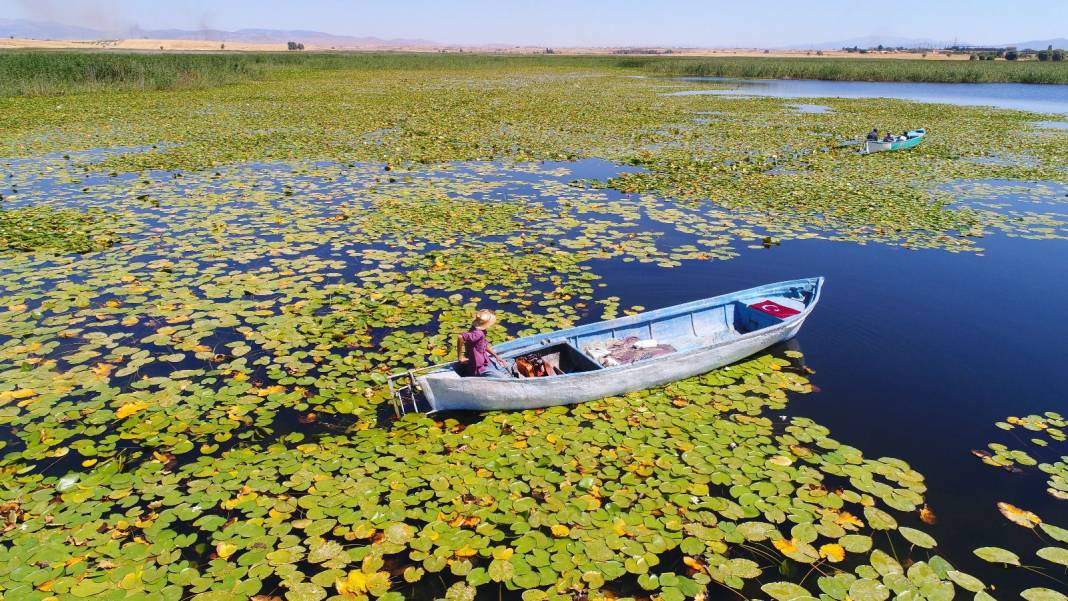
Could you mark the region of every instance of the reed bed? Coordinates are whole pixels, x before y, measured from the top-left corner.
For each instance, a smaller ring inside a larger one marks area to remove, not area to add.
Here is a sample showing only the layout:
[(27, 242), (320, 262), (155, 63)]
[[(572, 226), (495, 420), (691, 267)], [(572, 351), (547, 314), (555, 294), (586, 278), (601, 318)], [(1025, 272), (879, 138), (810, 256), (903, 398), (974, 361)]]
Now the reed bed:
[(822, 58), (753, 58), (747, 57), (689, 58), (594, 56), (335, 52), (168, 53), (80, 51), (17, 50), (0, 52), (0, 96), (42, 96), (101, 91), (162, 90), (213, 87), (247, 80), (283, 76), (288, 72), (323, 70), (450, 70), (486, 68), (523, 70), (532, 67), (571, 69), (621, 70), (649, 75), (731, 77), (744, 78), (966, 83), (993, 82), (1032, 83), (1068, 83), (1068, 62), (1024, 62), (889, 60)]
[(649, 74), (666, 75), (774, 79), (810, 79), (823, 80), (929, 82), (948, 83), (995, 83), (1068, 84), (1068, 62), (1006, 61), (944, 61), (897, 59), (720, 57), (722, 58), (691, 58), (632, 60), (631, 64)]

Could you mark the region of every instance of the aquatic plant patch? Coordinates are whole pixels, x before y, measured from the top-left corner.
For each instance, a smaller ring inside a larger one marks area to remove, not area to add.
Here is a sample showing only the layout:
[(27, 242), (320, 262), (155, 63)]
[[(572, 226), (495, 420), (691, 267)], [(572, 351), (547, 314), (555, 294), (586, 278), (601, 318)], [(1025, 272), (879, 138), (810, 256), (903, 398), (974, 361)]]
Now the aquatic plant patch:
[(115, 244), (119, 238), (111, 232), (114, 218), (103, 211), (90, 209), (84, 212), (74, 209), (59, 209), (47, 206), (26, 206), (17, 208), (0, 209), (0, 251), (34, 251), (43, 250), (64, 253), (83, 253), (102, 250)]
[[(34, 157), (46, 152), (170, 142), (156, 152), (119, 153), (91, 167), (92, 171), (126, 173), (147, 169), (185, 170), (226, 165), (233, 162), (308, 159), (383, 161), (392, 166), (465, 160), (558, 160), (595, 156), (648, 167), (646, 172), (603, 179), (623, 191), (647, 191), (666, 198), (713, 202), (734, 211), (750, 211), (788, 229), (837, 231), (843, 239), (951, 249), (968, 249), (973, 243), (959, 234), (979, 235), (1009, 221), (1005, 216), (955, 209), (931, 189), (960, 178), (1002, 178), (1065, 182), (1066, 131), (1036, 139), (1027, 113), (882, 100), (828, 99), (819, 101), (834, 110), (818, 115), (790, 113), (782, 99), (663, 96), (664, 91), (694, 85), (686, 82), (626, 77), (626, 70), (554, 67), (540, 63), (518, 71), (473, 60), (469, 68), (461, 61), (418, 71), (385, 68), (285, 70), (268, 79), (211, 89), (148, 93), (104, 93), (80, 95), (76, 101), (4, 98), (0, 119), (9, 153)], [(919, 149), (894, 156), (859, 156), (851, 142), (873, 125), (895, 130), (923, 125), (932, 133)], [(967, 159), (997, 154), (1034, 157), (1029, 164), (977, 164)], [(714, 120), (693, 122), (693, 112), (719, 112)], [(1037, 221), (1032, 228), (1045, 237), (1048, 223)]]
[(1021, 429), (1035, 433), (1028, 441), (1039, 448), (1032, 451), (1041, 458), (1050, 458), (1044, 462), (1035, 458), (1025, 450), (1012, 449), (1002, 443), (991, 443), (987, 446), (992, 452), (973, 449), (972, 453), (986, 464), (1013, 472), (1021, 472), (1024, 468), (1035, 467), (1049, 475), (1047, 492), (1057, 499), (1068, 500), (1068, 456), (1064, 455), (1059, 457), (1055, 455), (1068, 439), (1064, 429), (1067, 423), (1059, 413), (1050, 411), (1042, 415), (1030, 415), (1022, 418), (1011, 416), (995, 424), (1000, 429), (1010, 431)]
[[(288, 599), (433, 598), (693, 598), (718, 588), (779, 599), (824, 595), (841, 601), (986, 593), (994, 582), (956, 570), (930, 531), (925, 478), (899, 458), (872, 458), (812, 420), (784, 415), (789, 399), (813, 391), (799, 353), (780, 350), (671, 386), (568, 408), (501, 414), (390, 418), (383, 381), (390, 371), (446, 361), (476, 306), (495, 308), (501, 320), (493, 341), (638, 311), (634, 300), (602, 290), (604, 272), (630, 264), (662, 269), (721, 260), (808, 238), (975, 252), (982, 249), (974, 237), (999, 230), (1040, 238), (1064, 237), (1045, 207), (1025, 206), (1022, 214), (953, 206), (954, 192), (939, 187), (965, 177), (1041, 180), (1050, 191), (1063, 183), (1063, 144), (1013, 133), (1029, 115), (876, 101), (821, 100), (834, 110), (820, 115), (793, 115), (781, 101), (664, 97), (676, 83), (625, 78), (618, 71), (543, 65), (520, 71), (462, 65), (439, 69), (287, 70), (268, 79), (206, 89), (2, 99), (4, 210), (93, 219), (49, 238), (105, 235), (115, 243), (82, 251), (71, 244), (0, 253), (0, 592), (10, 598)], [(936, 134), (917, 151), (900, 157), (862, 157), (841, 142), (874, 120), (898, 129), (924, 123)], [(981, 131), (1001, 134), (1008, 151), (1042, 158), (1033, 165), (977, 165), (963, 159), (992, 151)], [(1008, 446), (989, 451), (997, 461), (1025, 459)], [(715, 120), (694, 122), (693, 111), (719, 110)], [(538, 162), (592, 156), (616, 161)]]
[[(903, 590), (956, 586), (933, 538), (899, 520), (922, 507), (924, 477), (896, 459), (869, 460), (810, 420), (776, 418), (789, 396), (811, 390), (795, 352), (757, 359), (668, 387), (566, 409), (436, 420), (414, 415), (388, 425), (381, 384), (388, 370), (439, 361), (476, 306), (497, 306), (507, 336), (549, 330), (621, 312), (620, 298), (598, 296), (597, 266), (603, 261), (638, 261), (663, 266), (728, 258), (764, 225), (659, 199), (573, 185), (575, 170), (594, 166), (470, 164), (418, 170), (349, 163), (243, 165), (201, 172), (146, 172), (134, 178), (101, 174), (73, 183), (72, 162), (56, 157), (19, 173), (20, 203), (124, 211), (122, 248), (79, 256), (76, 263), (22, 253), (5, 258), (0, 277), (5, 312), (0, 323), (0, 406), (7, 523), (0, 565), (13, 566), (0, 581), (8, 593), (29, 599), (93, 597), (115, 590), (155, 598), (214, 598), (273, 593), (289, 599), (464, 595), (523, 589), (527, 598), (561, 598), (576, 594), (693, 597), (712, 585), (746, 591), (810, 569), (822, 577), (813, 585), (839, 599), (874, 586)], [(877, 570), (903, 556), (931, 565), (935, 575), (900, 580)], [(882, 541), (896, 536), (897, 559)]]
[[(1029, 551), (1043, 561), (1037, 568), (1031, 567), (1029, 556), (1026, 563), (1018, 552), (997, 547), (982, 547), (975, 550), (975, 554), (989, 563), (1011, 568), (1024, 568), (1045, 576), (1054, 585), (1064, 584), (1057, 578), (1068, 564), (1068, 530), (1045, 520), (1034, 512), (1006, 501), (998, 502), (996, 508), (1003, 518), (1014, 525), (1034, 531), (1039, 546)], [(972, 454), (981, 459), (983, 463), (1017, 473), (1036, 467), (1049, 475), (1047, 493), (1058, 499), (1068, 501), (1068, 456), (1062, 456), (1057, 460), (1042, 462), (1023, 450), (1014, 450), (1001, 443), (991, 443), (987, 446), (993, 453), (982, 450), (972, 450)], [(1044, 458), (1061, 451), (1053, 450), (1050, 445), (1063, 446), (1066, 436), (1064, 429), (1068, 422), (1058, 412), (1048, 411), (1040, 415), (1011, 416), (994, 424), (997, 428), (1013, 434), (1019, 442), (1024, 442), (1017, 433), (1022, 431), (1028, 433), (1030, 443), (1038, 447), (1034, 452)], [(1026, 599), (1057, 599), (1065, 596), (1055, 590), (1043, 587), (1034, 587), (1020, 593)]]
[[(487, 588), (524, 589), (523, 599), (564, 599), (583, 592), (597, 598), (618, 594), (656, 595), (666, 599), (692, 598), (712, 583), (736, 589), (757, 586), (770, 564), (821, 575), (805, 588), (787, 583), (762, 585), (776, 599), (793, 591), (821, 591), (835, 599), (866, 598), (879, 590), (950, 595), (955, 586), (982, 591), (980, 580), (956, 571), (934, 552), (938, 542), (920, 530), (899, 525), (892, 513), (916, 510), (925, 489), (924, 478), (898, 459), (866, 459), (859, 450), (831, 439), (827, 430), (806, 419), (778, 420), (773, 411), (810, 387), (790, 361), (767, 356), (661, 389), (566, 408), (490, 415), (474, 420), (434, 419), (412, 414), (388, 429), (350, 425), (344, 434), (290, 434), (179, 462), (174, 452), (154, 451), (150, 460), (131, 465), (115, 454), (58, 479), (30, 473), (13, 476), (19, 487), (5, 491), (3, 501), (13, 519), (2, 555), (5, 564), (34, 566), (7, 574), (5, 591), (26, 599), (93, 596), (114, 589), (161, 598), (199, 598), (278, 593), (289, 599), (469, 595)], [(896, 532), (898, 551), (915, 559), (907, 573), (894, 556), (873, 546), (875, 532)]]

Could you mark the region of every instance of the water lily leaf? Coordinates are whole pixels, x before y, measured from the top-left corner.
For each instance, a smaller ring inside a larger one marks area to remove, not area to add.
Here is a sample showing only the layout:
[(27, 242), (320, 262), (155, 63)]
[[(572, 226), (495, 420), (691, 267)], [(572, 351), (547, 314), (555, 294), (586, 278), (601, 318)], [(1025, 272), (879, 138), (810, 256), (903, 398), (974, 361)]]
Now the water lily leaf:
[(922, 548), (932, 548), (938, 544), (933, 537), (921, 531), (906, 527), (899, 527), (898, 530), (900, 534), (910, 542)]
[(327, 597), (327, 593), (321, 586), (308, 582), (293, 584), (285, 594), (286, 601), (319, 601)]
[(982, 547), (974, 550), (975, 555), (991, 563), (999, 563), (1020, 566), (1019, 558), (1016, 554), (1004, 549), (996, 547)]
[(487, 572), (491, 579), (496, 582), (503, 582), (511, 579), (515, 573), (513, 564), (510, 561), (498, 559), (494, 559), (489, 565)]
[(1043, 522), (1039, 526), (1045, 533), (1058, 542), (1068, 543), (1068, 530)]
[(312, 563), (327, 563), (340, 557), (344, 551), (343, 547), (338, 543), (333, 541), (323, 541), (323, 542), (310, 548), (307, 560)]
[(216, 553), (220, 558), (225, 559), (229, 558), (238, 548), (237, 545), (227, 542), (223, 542), (216, 545)]
[(1036, 587), (1027, 589), (1021, 592), (1021, 596), (1028, 601), (1065, 601), (1068, 596), (1054, 590), (1042, 587)]
[(822, 545), (819, 549), (820, 556), (825, 558), (832, 562), (841, 562), (845, 557), (845, 550), (843, 546), (839, 544), (830, 543)]
[(891, 530), (898, 527), (896, 520), (888, 513), (873, 506), (866, 506), (864, 509), (864, 515), (871, 527), (878, 530)]
[[(404, 569), (403, 576), (404, 580), (409, 583), (415, 583), (420, 581), (425, 573), (425, 572), (421, 567), (410, 566)], [(470, 573), (468, 575), (470, 578)]]
[(862, 578), (855, 581), (849, 588), (849, 597), (855, 601), (885, 601), (890, 595), (890, 590), (880, 582), (875, 580)]
[(787, 582), (776, 582), (766, 584), (761, 586), (761, 590), (778, 601), (795, 601), (811, 597), (811, 594), (804, 588), (796, 584)]
[(463, 582), (456, 582), (449, 587), (446, 592), (444, 598), (448, 601), (474, 601), (476, 592), (475, 588), (470, 586)]
[(999, 510), (1005, 518), (1018, 525), (1029, 528), (1033, 528), (1043, 521), (1038, 516), (1031, 512), (1020, 508), (1005, 502), (998, 502), (997, 506)]
[(977, 593), (985, 589), (985, 585), (977, 578), (966, 573), (954, 570), (947, 571), (948, 578), (963, 589)]
[(103, 581), (96, 581), (85, 579), (74, 585), (70, 590), (71, 594), (77, 597), (82, 598), (93, 597), (113, 588), (110, 583)]
[(1036, 552), (1038, 556), (1051, 562), (1059, 564), (1064, 566), (1068, 566), (1068, 549), (1056, 547), (1043, 547)]
[(880, 549), (876, 549), (871, 554), (870, 559), (871, 565), (880, 575), (885, 576), (893, 574), (904, 574), (904, 570), (898, 561)]
[(855, 553), (864, 553), (869, 551), (872, 546), (872, 541), (871, 537), (864, 535), (851, 534), (841, 537), (838, 541), (843, 547), (847, 551)]

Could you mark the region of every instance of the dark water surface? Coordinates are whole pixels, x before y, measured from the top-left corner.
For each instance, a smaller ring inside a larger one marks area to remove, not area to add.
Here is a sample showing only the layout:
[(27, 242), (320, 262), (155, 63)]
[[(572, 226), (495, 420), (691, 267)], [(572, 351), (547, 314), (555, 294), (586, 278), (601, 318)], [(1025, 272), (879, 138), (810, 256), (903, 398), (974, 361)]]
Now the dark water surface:
[[(1068, 414), (1068, 328), (1064, 320), (1068, 305), (1068, 241), (1028, 240), (997, 235), (980, 239), (981, 255), (820, 240), (791, 240), (764, 250), (741, 248), (739, 257), (724, 261), (687, 261), (671, 270), (644, 263), (596, 262), (595, 270), (607, 285), (605, 292), (622, 298), (622, 304), (657, 308), (782, 280), (813, 276), (827, 277), (820, 303), (793, 342), (803, 352), (820, 392), (794, 398), (783, 414), (809, 417), (828, 428), (839, 441), (860, 448), (869, 457), (891, 456), (903, 459), (927, 477), (926, 501), (939, 517), (935, 525), (922, 524), (914, 513), (907, 525), (927, 530), (939, 541), (939, 551), (958, 568), (1001, 586), (1017, 590), (1038, 585), (1068, 591), (1068, 584), (1060, 585), (1020, 569), (1003, 570), (978, 558), (971, 552), (981, 546), (1000, 546), (1018, 553), (1025, 565), (1051, 565), (1033, 555), (1042, 546), (1031, 532), (1009, 522), (997, 512), (999, 500), (1029, 509), (1053, 524), (1068, 525), (1068, 504), (1047, 494), (1046, 474), (1032, 468), (1013, 474), (984, 464), (969, 452), (996, 441), (1026, 451), (1041, 462), (1055, 462), (1065, 449), (1052, 445), (1044, 450), (1028, 442), (1029, 435), (1002, 432), (992, 424), (1008, 417), (1055, 411)], [(1011, 210), (1035, 210), (1034, 197), (1007, 191), (996, 200)], [(1054, 191), (1052, 206), (1041, 207), (1045, 214), (1064, 214), (1063, 187), (1050, 183)]]
[(963, 83), (864, 82), (860, 81), (786, 80), (741, 79), (710, 77), (685, 77), (682, 81), (723, 83), (733, 85), (734, 89), (706, 89), (675, 92), (668, 95), (695, 95), (764, 96), (780, 98), (870, 98), (881, 97), (922, 102), (993, 107), (1045, 113), (1057, 113), (1068, 115), (1068, 84)]
[[(819, 305), (796, 338), (820, 392), (794, 399), (786, 412), (806, 416), (831, 429), (842, 442), (861, 448), (869, 457), (890, 456), (904, 459), (928, 478), (927, 501), (939, 517), (939, 524), (926, 527), (939, 541), (944, 555), (965, 571), (980, 575), (998, 571), (970, 553), (979, 546), (1000, 546), (1017, 551), (1034, 547), (1034, 535), (1000, 517), (994, 505), (1002, 500), (1030, 509), (1053, 523), (1064, 523), (1068, 517), (1067, 504), (1046, 494), (1045, 475), (1035, 469), (1016, 475), (984, 465), (968, 452), (1002, 438), (992, 424), (1008, 416), (1068, 410), (1068, 369), (1065, 365), (1067, 329), (1061, 321), (1068, 292), (1068, 243), (998, 239), (984, 239), (985, 256), (817, 241), (789, 241), (765, 251), (750, 251), (733, 260), (709, 264), (687, 263), (670, 271), (633, 265), (603, 273), (610, 291), (633, 303), (657, 307), (779, 280), (820, 274), (828, 279)], [(1043, 460), (1056, 460), (1053, 452), (1035, 454)], [(1013, 446), (1033, 451), (1036, 447), (1024, 442)]]

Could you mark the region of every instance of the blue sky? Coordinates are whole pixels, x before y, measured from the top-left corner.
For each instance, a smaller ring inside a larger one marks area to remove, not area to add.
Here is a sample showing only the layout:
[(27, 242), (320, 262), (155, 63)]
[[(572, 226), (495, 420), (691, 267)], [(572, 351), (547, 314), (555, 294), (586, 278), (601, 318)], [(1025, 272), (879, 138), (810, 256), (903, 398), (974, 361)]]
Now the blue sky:
[(1019, 4), (1006, 0), (615, 0), (534, 0), (121, 0), (0, 0), (0, 18), (25, 18), (120, 31), (135, 25), (145, 28), (220, 29), (258, 28), (319, 30), (331, 33), (388, 38), (421, 38), (446, 43), (497, 43), (565, 46), (572, 45), (776, 46), (837, 40), (873, 35), (984, 43), (1000, 43), (1068, 36), (1068, 0), (1030, 0)]

